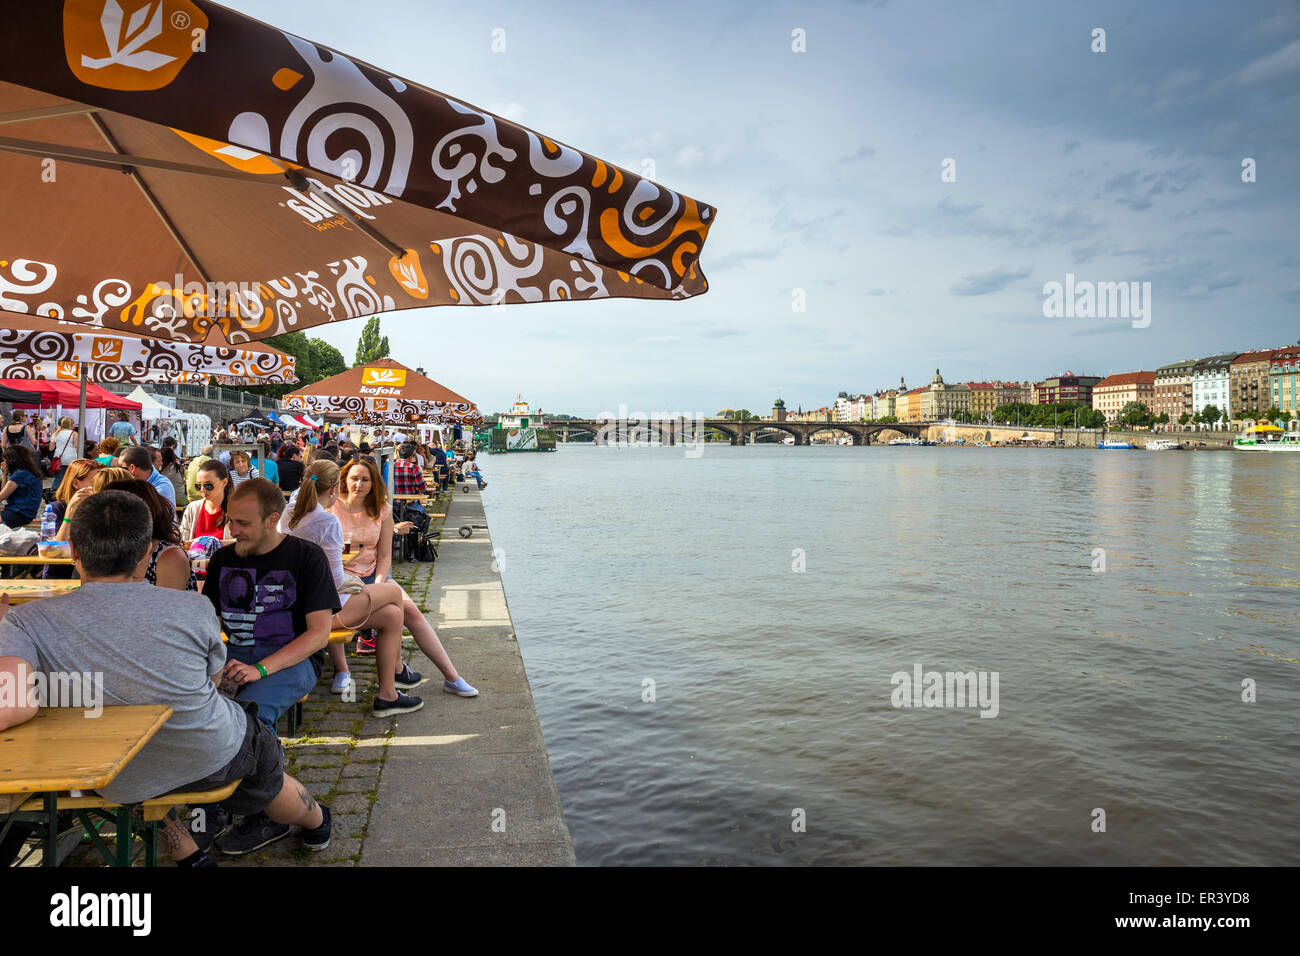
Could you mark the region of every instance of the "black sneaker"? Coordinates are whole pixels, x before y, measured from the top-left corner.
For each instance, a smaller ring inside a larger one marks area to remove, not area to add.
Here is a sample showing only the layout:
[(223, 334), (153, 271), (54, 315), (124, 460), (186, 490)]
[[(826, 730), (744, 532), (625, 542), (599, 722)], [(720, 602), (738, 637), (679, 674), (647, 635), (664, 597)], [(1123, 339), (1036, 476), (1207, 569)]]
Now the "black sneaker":
[(412, 671), (408, 665), (404, 665), (403, 670), (395, 676), (395, 686), (400, 689), (409, 689), (418, 685), (422, 679), (422, 675), (418, 672)]
[(187, 823), (190, 834), (201, 851), (206, 851), (211, 847), (215, 840), (229, 830), (233, 822), (231, 817), (220, 804), (207, 804), (191, 807)]
[(423, 700), (417, 696), (408, 696), (399, 691), (395, 700), (389, 701), (382, 700), (377, 694), (372, 706), (372, 716), (379, 717), (390, 716), (417, 711), (423, 707)]
[(319, 852), (327, 849), (330, 843), (331, 831), (331, 813), (329, 807), (323, 804), (319, 804), (323, 814), (323, 820), (319, 827), (312, 829), (303, 829), (301, 833), (304, 847), (314, 852)]
[(289, 834), (291, 829), (290, 824), (273, 822), (263, 813), (259, 812), (244, 818), (241, 822), (215, 842), (217, 849), (228, 855), (244, 855), (255, 851)]

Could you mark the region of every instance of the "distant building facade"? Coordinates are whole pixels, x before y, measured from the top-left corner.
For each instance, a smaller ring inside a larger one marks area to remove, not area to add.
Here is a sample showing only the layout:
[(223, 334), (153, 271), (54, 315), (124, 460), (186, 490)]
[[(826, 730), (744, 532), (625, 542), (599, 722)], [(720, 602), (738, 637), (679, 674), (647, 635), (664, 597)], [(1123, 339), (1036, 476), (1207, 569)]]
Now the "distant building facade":
[(1091, 397), (1092, 408), (1105, 414), (1108, 422), (1114, 422), (1129, 402), (1138, 402), (1145, 406), (1149, 411), (1153, 410), (1156, 372), (1137, 371), (1110, 375), (1100, 381), (1092, 388)]
[(1241, 418), (1244, 412), (1263, 412), (1271, 405), (1271, 366), (1274, 349), (1248, 351), (1237, 356), (1229, 365), (1229, 393), (1232, 418)]
[(1230, 388), (1229, 384), (1231, 363), (1240, 353), (1233, 352), (1207, 357), (1198, 361), (1192, 369), (1193, 415), (1200, 415), (1208, 405), (1214, 405), (1221, 411), (1228, 411), (1231, 416)]
[(1196, 364), (1196, 359), (1186, 359), (1163, 366), (1156, 370), (1153, 402), (1155, 415), (1166, 414), (1171, 423), (1177, 423), (1184, 412), (1192, 414), (1193, 400), (1192, 371)]

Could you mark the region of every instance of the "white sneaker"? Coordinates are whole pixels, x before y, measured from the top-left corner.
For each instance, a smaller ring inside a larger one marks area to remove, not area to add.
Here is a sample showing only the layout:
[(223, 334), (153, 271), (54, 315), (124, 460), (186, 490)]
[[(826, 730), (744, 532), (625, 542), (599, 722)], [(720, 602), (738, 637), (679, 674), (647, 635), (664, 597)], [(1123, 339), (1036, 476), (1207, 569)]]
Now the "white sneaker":
[(351, 674), (348, 672), (340, 672), (335, 675), (331, 688), (331, 693), (338, 694), (344, 694), (351, 688), (353, 683)]

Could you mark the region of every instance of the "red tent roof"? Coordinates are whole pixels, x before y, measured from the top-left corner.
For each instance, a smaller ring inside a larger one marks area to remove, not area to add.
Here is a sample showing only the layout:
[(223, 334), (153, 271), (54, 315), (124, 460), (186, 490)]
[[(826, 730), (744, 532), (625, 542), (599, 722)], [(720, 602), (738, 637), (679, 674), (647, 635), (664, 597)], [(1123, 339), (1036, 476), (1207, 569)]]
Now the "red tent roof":
[[(52, 407), (56, 405), (67, 407), (77, 407), (79, 403), (79, 383), (51, 380), (19, 379), (0, 379), (0, 384), (15, 389), (40, 394), (40, 407)], [(87, 383), (86, 408), (93, 409), (141, 410), (141, 404), (113, 393), (94, 383)], [(31, 404), (15, 403), (15, 407), (37, 407)]]

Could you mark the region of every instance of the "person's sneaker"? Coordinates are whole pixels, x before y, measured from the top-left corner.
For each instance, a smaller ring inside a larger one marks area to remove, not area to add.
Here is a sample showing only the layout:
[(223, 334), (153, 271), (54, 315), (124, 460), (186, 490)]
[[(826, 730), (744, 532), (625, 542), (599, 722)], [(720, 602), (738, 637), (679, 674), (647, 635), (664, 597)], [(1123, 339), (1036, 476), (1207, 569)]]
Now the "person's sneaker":
[(417, 711), (423, 707), (423, 700), (417, 696), (405, 695), (399, 691), (395, 700), (389, 701), (383, 700), (377, 695), (374, 700), (372, 707), (372, 716), (379, 717), (390, 716)]
[(356, 653), (359, 655), (372, 655), (376, 653), (375, 640), (375, 633), (372, 629), (358, 632)]
[(330, 844), (331, 830), (331, 812), (329, 807), (323, 804), (319, 804), (323, 814), (323, 820), (319, 827), (312, 829), (303, 829), (301, 833), (303, 844), (309, 851), (318, 852), (327, 849)]
[(220, 804), (196, 805), (191, 808), (186, 822), (191, 835), (199, 849), (205, 851), (211, 847), (214, 841), (229, 830), (233, 820)]
[(404, 665), (403, 670), (395, 676), (395, 686), (400, 689), (409, 689), (418, 685), (422, 679), (422, 675), (418, 672), (412, 671), (408, 665)]
[(338, 694), (344, 694), (352, 687), (353, 681), (350, 672), (338, 672), (335, 675), (331, 688), (331, 693)]
[(259, 812), (246, 817), (234, 828), (214, 842), (216, 846), (223, 854), (235, 856), (251, 853), (289, 834), (291, 829), (290, 824), (273, 822), (263, 813)]
[(478, 696), (478, 691), (472, 686), (465, 681), (463, 677), (458, 677), (456, 681), (444, 680), (444, 689), (445, 692), (468, 698)]

